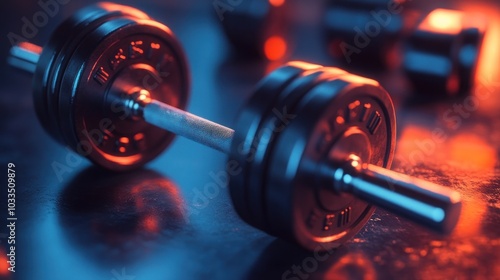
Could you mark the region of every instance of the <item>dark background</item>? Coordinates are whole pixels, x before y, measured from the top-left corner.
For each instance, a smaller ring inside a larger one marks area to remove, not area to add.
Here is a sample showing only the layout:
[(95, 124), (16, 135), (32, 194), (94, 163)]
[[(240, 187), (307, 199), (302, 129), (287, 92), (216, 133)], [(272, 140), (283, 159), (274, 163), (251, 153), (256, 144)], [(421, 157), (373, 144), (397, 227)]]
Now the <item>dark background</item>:
[[(33, 110), (30, 75), (10, 68), (5, 63), (10, 44), (7, 35), (10, 31), (21, 35), (22, 17), (31, 18), (40, 8), (35, 1), (4, 1), (0, 13), (0, 123), (0, 162), (6, 172), (8, 162), (15, 162), (17, 183), (16, 274), (6, 273), (4, 262), (7, 229), (5, 225), (6, 182), (2, 183), (0, 237), (0, 279), (188, 279), (199, 278), (222, 279), (278, 279), (294, 265), (301, 266), (312, 254), (258, 231), (242, 222), (234, 211), (226, 188), (221, 187), (219, 193), (206, 201), (198, 199), (205, 185), (214, 181), (209, 174), (224, 171), (226, 155), (178, 137), (168, 150), (142, 170), (126, 174), (105, 174), (85, 161), (78, 162), (59, 180), (52, 167), (53, 162), (64, 163), (74, 155), (51, 139), (40, 126)], [(490, 27), (478, 72), (479, 84), (474, 94), (477, 108), (459, 116), (453, 124), (442, 115), (467, 101), (463, 99), (417, 104), (410, 99), (406, 80), (398, 70), (385, 73), (354, 69), (350, 71), (379, 79), (394, 97), (398, 116), (398, 142), (393, 169), (456, 189), (463, 194), (464, 208), (456, 230), (449, 236), (439, 236), (379, 209), (358, 235), (334, 252), (306, 277), (313, 279), (500, 279), (500, 183), (498, 158), (500, 147), (500, 81), (499, 77), (500, 5), (494, 0), (489, 2), (469, 1), (425, 1), (420, 5), (451, 7), (484, 12), (489, 19)], [(254, 84), (266, 73), (286, 60), (297, 59), (328, 65), (338, 65), (327, 54), (321, 35), (321, 1), (291, 1), (299, 13), (294, 22), (292, 52), (280, 62), (246, 61), (235, 59), (221, 29), (211, 1), (127, 1), (123, 2), (141, 9), (173, 30), (185, 49), (192, 73), (192, 92), (189, 111), (231, 127), (238, 111), (249, 96)], [(91, 1), (71, 0), (29, 41), (42, 45), (60, 22)], [(437, 143), (431, 134), (437, 129), (445, 131), (446, 141)]]

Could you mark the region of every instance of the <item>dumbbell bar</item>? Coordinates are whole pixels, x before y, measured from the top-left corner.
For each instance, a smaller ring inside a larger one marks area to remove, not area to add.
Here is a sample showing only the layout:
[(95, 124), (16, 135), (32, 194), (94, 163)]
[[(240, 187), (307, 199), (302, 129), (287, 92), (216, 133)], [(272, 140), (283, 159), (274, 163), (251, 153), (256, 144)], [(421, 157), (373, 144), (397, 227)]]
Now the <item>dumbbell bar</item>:
[[(230, 192), (236, 211), (245, 221), (271, 234), (296, 242), (310, 250), (336, 247), (353, 235), (367, 222), (374, 209), (367, 201), (441, 232), (449, 232), (457, 222), (462, 207), (458, 192), (430, 183), (404, 176), (383, 168), (391, 165), (395, 141), (395, 113), (389, 95), (374, 81), (349, 74), (339, 69), (299, 62), (292, 62), (274, 71), (262, 80), (238, 119), (236, 131), (183, 111), (187, 94), (186, 62), (174, 37), (168, 28), (145, 18), (145, 14), (129, 7), (102, 3), (77, 14), (61, 25), (44, 49), (27, 43), (13, 47), (9, 61), (13, 65), (35, 73), (35, 104), (39, 118), (48, 132), (61, 142), (78, 151), (78, 143), (89, 141), (92, 145), (92, 152), (84, 154), (95, 163), (109, 169), (125, 170), (141, 166), (159, 154), (173, 138), (170, 131), (207, 145), (229, 154), (228, 165), (237, 166), (241, 171), (231, 177)], [(156, 88), (148, 90), (141, 86), (152, 75), (159, 79)], [(97, 127), (103, 128), (105, 136), (97, 140), (88, 134)], [(73, 30), (71, 39), (60, 41), (60, 30)], [(125, 118), (118, 117), (120, 111), (112, 110), (117, 103), (129, 113)], [(103, 125), (103, 119), (108, 119), (112, 122)], [(168, 68), (170, 75), (161, 75)], [(275, 113), (282, 109), (283, 114)]]

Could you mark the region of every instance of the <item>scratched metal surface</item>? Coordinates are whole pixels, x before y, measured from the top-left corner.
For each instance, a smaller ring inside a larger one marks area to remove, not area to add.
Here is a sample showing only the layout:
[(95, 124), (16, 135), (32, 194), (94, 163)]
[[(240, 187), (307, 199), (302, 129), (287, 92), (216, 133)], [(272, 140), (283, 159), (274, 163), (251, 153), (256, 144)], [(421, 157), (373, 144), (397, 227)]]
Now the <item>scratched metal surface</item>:
[[(393, 169), (459, 190), (463, 194), (464, 210), (456, 230), (449, 236), (436, 235), (382, 210), (377, 210), (371, 220), (355, 238), (336, 250), (320, 256), (305, 252), (283, 241), (277, 240), (243, 223), (233, 209), (226, 188), (220, 186), (211, 198), (199, 199), (205, 185), (215, 181), (211, 175), (224, 171), (225, 155), (179, 137), (168, 150), (143, 170), (126, 174), (109, 174), (91, 167), (88, 162), (75, 160), (72, 153), (55, 143), (40, 127), (33, 110), (29, 75), (9, 69), (4, 62), (10, 43), (5, 38), (9, 32), (21, 33), (23, 16), (30, 17), (40, 9), (36, 2), (7, 0), (1, 10), (0, 75), (0, 163), (15, 162), (17, 175), (17, 244), (16, 274), (0, 273), (0, 279), (243, 279), (319, 279), (500, 279), (500, 183), (498, 158), (500, 149), (500, 90), (498, 44), (499, 24), (497, 18), (491, 28), (492, 35), (480, 71), (481, 80), (473, 99), (455, 99), (428, 104), (415, 102), (409, 95), (404, 77), (398, 72), (379, 74), (352, 70), (379, 79), (394, 97), (398, 114), (398, 143)], [(253, 85), (266, 71), (275, 66), (263, 62), (235, 60), (221, 32), (211, 3), (200, 4), (194, 1), (144, 1), (137, 6), (171, 27), (185, 48), (192, 72), (192, 98), (188, 108), (193, 112), (231, 127), (239, 108), (249, 96)], [(300, 37), (290, 58), (335, 65), (334, 61), (327, 56), (322, 45), (315, 15), (320, 9), (310, 3), (295, 33)], [(70, 1), (40, 29), (30, 42), (42, 44), (58, 23), (84, 4), (80, 1)], [(66, 163), (69, 169), (60, 179), (56, 176), (52, 167), (53, 162)], [(492, 1), (484, 9), (489, 16), (500, 16), (499, 5)], [(4, 261), (6, 242), (6, 228), (1, 226), (0, 260)], [(2, 224), (6, 214), (4, 210), (6, 188), (2, 185)], [(474, 0), (455, 5), (481, 7)]]

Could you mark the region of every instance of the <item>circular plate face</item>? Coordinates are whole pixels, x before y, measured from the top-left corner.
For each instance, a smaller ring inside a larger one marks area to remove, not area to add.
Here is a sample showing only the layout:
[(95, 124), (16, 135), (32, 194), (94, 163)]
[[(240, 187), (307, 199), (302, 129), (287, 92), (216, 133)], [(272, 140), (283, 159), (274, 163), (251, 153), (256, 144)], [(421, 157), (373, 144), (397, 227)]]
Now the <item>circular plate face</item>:
[(228, 162), (235, 162), (240, 166), (242, 171), (231, 177), (230, 182), (231, 187), (229, 188), (234, 206), (240, 216), (248, 223), (256, 227), (260, 227), (254, 221), (249, 213), (251, 205), (247, 204), (247, 176), (248, 165), (252, 164), (255, 154), (254, 140), (256, 136), (263, 117), (274, 108), (272, 105), (280, 92), (298, 75), (302, 72), (308, 69), (321, 67), (320, 66), (311, 64), (292, 62), (275, 70), (264, 78), (257, 86), (255, 92), (240, 113), (236, 124), (235, 131)]
[(148, 18), (147, 15), (138, 10), (130, 7), (109, 3), (101, 3), (89, 6), (78, 11), (72, 16), (59, 25), (44, 48), (39, 60), (34, 76), (34, 101), (35, 107), (39, 120), (46, 131), (57, 140), (65, 144), (63, 138), (58, 121), (58, 113), (59, 87), (62, 76), (74, 50), (78, 47), (82, 39), (91, 31), (104, 22), (112, 18), (123, 16), (142, 18)]
[[(337, 145), (348, 147), (346, 153), (361, 154), (366, 162), (386, 167), (391, 164), (395, 138), (395, 115), (393, 106), (389, 96), (376, 82), (352, 75), (343, 75), (331, 81), (324, 82), (311, 90), (302, 100), (296, 111), (296, 117), (278, 138), (270, 161), (266, 189), (266, 194), (269, 224), (274, 234), (296, 242), (308, 249), (312, 250), (336, 247), (359, 231), (369, 218), (374, 210), (372, 206), (347, 194), (338, 195), (328, 189), (329, 173), (320, 177), (321, 164), (340, 152)], [(343, 139), (354, 129), (360, 137), (356, 136), (350, 140), (360, 143), (369, 143), (370, 147), (349, 145)]]
[[(186, 61), (176, 39), (168, 28), (156, 22), (148, 20), (135, 20), (124, 18), (118, 18), (107, 21), (90, 33), (75, 51), (67, 67), (60, 87), (59, 106), (59, 118), (62, 131), (69, 132), (64, 135), (68, 143), (80, 154), (86, 156), (96, 164), (112, 170), (126, 170), (138, 167), (153, 159), (167, 147), (174, 138), (173, 134), (139, 120), (131, 117), (124, 104), (124, 97), (141, 89), (148, 90), (154, 99), (182, 109), (186, 106), (189, 89), (189, 78)], [(117, 92), (117, 87), (124, 90)]]
[[(256, 135), (253, 141), (254, 153), (253, 161), (248, 165), (248, 169), (246, 175), (246, 188), (247, 202), (250, 207), (250, 211), (254, 220), (259, 224), (261, 228), (267, 231), (266, 219), (265, 188), (264, 190), (265, 183), (264, 179), (267, 175), (269, 154), (273, 149), (274, 140), (294, 118), (294, 111), (297, 104), (308, 91), (319, 83), (331, 77), (333, 73), (324, 73), (323, 68), (314, 68), (303, 72), (297, 77), (284, 89), (279, 93), (273, 103), (273, 109), (262, 116), (262, 120)], [(339, 71), (338, 75), (344, 72)]]

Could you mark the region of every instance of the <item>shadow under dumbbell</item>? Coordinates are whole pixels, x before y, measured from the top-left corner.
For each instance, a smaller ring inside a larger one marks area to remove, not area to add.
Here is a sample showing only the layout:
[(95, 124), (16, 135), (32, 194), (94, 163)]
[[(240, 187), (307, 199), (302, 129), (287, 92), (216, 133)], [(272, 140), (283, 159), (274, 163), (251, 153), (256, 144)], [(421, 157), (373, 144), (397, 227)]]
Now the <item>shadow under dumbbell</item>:
[(83, 171), (72, 180), (61, 193), (58, 202), (60, 221), (68, 239), (93, 259), (97, 259), (101, 263), (130, 263), (139, 256), (143, 256), (153, 251), (160, 244), (174, 237), (186, 224), (183, 202), (176, 185), (168, 179), (153, 171), (143, 169), (126, 173), (112, 173), (95, 167), (91, 167)]

